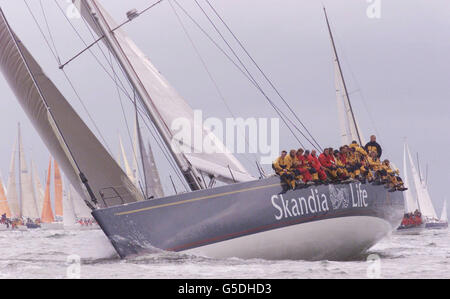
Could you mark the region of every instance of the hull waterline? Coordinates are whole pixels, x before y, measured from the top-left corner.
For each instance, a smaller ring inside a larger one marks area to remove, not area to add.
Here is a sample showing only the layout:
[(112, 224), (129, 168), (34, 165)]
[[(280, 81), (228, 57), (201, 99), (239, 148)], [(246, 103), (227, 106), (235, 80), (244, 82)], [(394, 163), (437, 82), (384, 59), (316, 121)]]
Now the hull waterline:
[(428, 222), (425, 224), (425, 228), (428, 229), (447, 229), (448, 227), (448, 222)]
[(222, 258), (229, 257), (274, 259), (303, 259), (307, 260), (328, 259), (349, 259), (362, 253), (398, 227), (403, 216), (403, 194), (399, 192), (388, 193), (383, 186), (355, 183), (340, 185), (322, 185), (283, 192), (283, 186), (277, 176), (271, 178), (182, 194), (165, 198), (95, 210), (93, 215), (121, 257), (129, 256), (160, 249)]

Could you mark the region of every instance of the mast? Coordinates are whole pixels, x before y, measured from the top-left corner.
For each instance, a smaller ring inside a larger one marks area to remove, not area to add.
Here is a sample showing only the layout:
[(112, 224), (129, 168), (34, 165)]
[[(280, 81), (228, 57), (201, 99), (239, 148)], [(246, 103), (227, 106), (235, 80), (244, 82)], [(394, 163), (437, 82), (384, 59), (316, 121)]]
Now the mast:
[(358, 141), (361, 146), (363, 146), (362, 138), (359, 129), (354, 113), (350, 100), (347, 88), (345, 81), (337, 51), (334, 40), (327, 14), (325, 7), (323, 7), (324, 13), (326, 20), (327, 26), (329, 33), (335, 57), (335, 61), (338, 69), (339, 75), (341, 77), (342, 83), (347, 101), (348, 108), (350, 112), (351, 120), (355, 132), (357, 136)]
[(137, 96), (145, 108), (147, 113), (156, 127), (164, 142), (184, 176), (192, 191), (204, 188), (203, 184), (197, 170), (193, 168), (191, 164), (184, 155), (175, 153), (172, 147), (172, 137), (169, 129), (159, 116), (156, 108), (153, 106), (151, 97), (147, 92), (140, 79), (116, 38), (104, 16), (94, 0), (89, 0), (83, 1), (91, 12), (91, 16), (97, 25), (105, 39), (112, 53), (113, 53), (137, 94)]

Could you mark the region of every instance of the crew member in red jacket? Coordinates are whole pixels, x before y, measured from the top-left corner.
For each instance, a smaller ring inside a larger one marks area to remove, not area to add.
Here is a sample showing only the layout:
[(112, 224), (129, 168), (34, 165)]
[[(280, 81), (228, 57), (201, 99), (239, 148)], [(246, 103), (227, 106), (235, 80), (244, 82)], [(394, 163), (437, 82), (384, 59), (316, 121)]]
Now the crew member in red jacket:
[(297, 169), (301, 174), (304, 183), (307, 183), (313, 180), (312, 176), (308, 168), (308, 162), (307, 158), (303, 155), (304, 151), (303, 149), (298, 149), (297, 153), (296, 153), (298, 161), (298, 164)]
[(316, 155), (316, 151), (314, 150), (312, 150), (310, 155), (308, 157), (308, 161), (312, 168), (314, 168), (317, 172), (320, 180), (324, 182), (327, 180), (327, 176), (324, 170), (326, 170), (324, 168), (319, 161)]
[(318, 159), (321, 165), (322, 165), (326, 172), (327, 176), (334, 180), (337, 180), (338, 176), (337, 175), (337, 171), (336, 162), (332, 154), (332, 151), (330, 154), (330, 148), (326, 148), (322, 154), (321, 153)]

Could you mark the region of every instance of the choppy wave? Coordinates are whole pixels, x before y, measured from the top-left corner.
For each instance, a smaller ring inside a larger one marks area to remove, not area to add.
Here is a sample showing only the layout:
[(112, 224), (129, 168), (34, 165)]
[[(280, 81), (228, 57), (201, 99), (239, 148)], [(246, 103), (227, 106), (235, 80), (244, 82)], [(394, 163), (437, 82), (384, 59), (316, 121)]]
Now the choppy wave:
[[(374, 274), (381, 278), (450, 278), (450, 236), (448, 231), (426, 231), (419, 235), (393, 235), (385, 239), (362, 255), (350, 261), (339, 262), (335, 261), (272, 261), (257, 259), (244, 260), (238, 258), (218, 259), (171, 252), (153, 251), (146, 254), (125, 259), (120, 259), (107, 239), (101, 231), (55, 231), (33, 230), (35, 231), (17, 232), (5, 231), (0, 233), (0, 278), (66, 278), (77, 273), (82, 278), (237, 278), (367, 278)], [(368, 258), (379, 257), (378, 264), (373, 264)], [(378, 272), (370, 273), (375, 265)]]

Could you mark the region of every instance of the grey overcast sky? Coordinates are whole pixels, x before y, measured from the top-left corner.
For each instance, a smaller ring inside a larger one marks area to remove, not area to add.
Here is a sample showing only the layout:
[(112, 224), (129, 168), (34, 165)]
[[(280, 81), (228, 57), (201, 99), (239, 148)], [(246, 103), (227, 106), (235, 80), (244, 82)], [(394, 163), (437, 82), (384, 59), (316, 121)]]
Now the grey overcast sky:
[[(359, 0), (210, 0), (273, 81), (322, 146), (338, 146), (340, 142), (334, 84), (334, 71), (331, 48), (321, 5), (326, 6), (336, 41), (348, 87), (357, 118), (366, 137), (375, 132), (385, 151), (383, 155), (402, 167), (403, 143), (405, 136), (413, 153), (419, 152), (423, 171), (427, 163), (429, 189), (438, 213), (447, 194), (446, 184), (450, 183), (450, 159), (447, 151), (450, 145), (450, 83), (450, 2), (446, 0), (379, 0), (379, 18), (369, 18), (367, 8), (375, 1)], [(223, 118), (231, 116), (214, 88), (167, 0), (166, 0), (123, 28), (169, 81), (194, 109), (202, 109), (205, 115)], [(116, 88), (88, 52), (65, 68), (114, 155), (117, 151), (117, 132), (121, 133), (123, 140), (128, 140)], [(276, 117), (275, 113), (257, 92), (189, 21), (178, 9), (182, 19), (208, 66), (234, 115), (244, 117)], [(22, 125), (27, 157), (36, 160), (43, 181), (49, 154), (10, 90), (8, 83), (0, 76), (0, 124), (2, 140), (0, 150), (0, 169), (6, 181), (11, 151), (18, 121)], [(92, 124), (65, 79), (23, 1), (13, 0), (0, 0), (0, 4), (14, 30), (67, 98), (92, 128)], [(58, 53), (62, 61), (66, 61), (84, 47), (62, 15), (54, 1), (42, 0), (43, 6)], [(125, 20), (125, 12), (133, 8), (141, 10), (156, 1), (144, 0), (102, 0), (103, 4), (118, 22)], [(178, 0), (212, 35), (213, 33), (193, 0)], [(38, 0), (27, 0), (47, 35), (45, 21)], [(281, 137), (281, 146), (287, 149), (300, 147), (284, 128)], [(81, 19), (72, 19), (73, 23), (88, 43), (93, 40)], [(161, 154), (155, 149), (161, 167), (165, 189), (170, 185)], [(55, 0), (64, 10), (70, 5), (67, 0)], [(254, 172), (253, 163), (241, 158), (242, 163)], [(126, 102), (129, 125), (132, 121), (132, 110)], [(94, 48), (95, 54), (102, 58), (98, 49)]]

